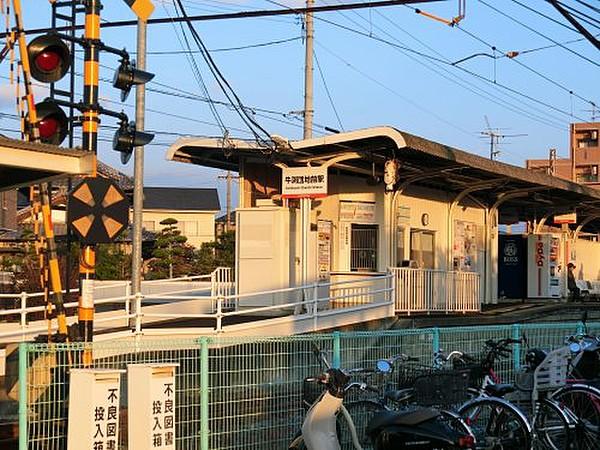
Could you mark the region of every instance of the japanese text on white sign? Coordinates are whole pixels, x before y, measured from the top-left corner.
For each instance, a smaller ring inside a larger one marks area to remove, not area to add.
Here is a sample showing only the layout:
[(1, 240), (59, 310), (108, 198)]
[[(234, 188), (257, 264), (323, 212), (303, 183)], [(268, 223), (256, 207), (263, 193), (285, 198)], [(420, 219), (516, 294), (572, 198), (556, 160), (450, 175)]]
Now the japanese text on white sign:
[(282, 198), (313, 198), (326, 197), (328, 190), (327, 167), (295, 167), (293, 168), (284, 168), (282, 174)]

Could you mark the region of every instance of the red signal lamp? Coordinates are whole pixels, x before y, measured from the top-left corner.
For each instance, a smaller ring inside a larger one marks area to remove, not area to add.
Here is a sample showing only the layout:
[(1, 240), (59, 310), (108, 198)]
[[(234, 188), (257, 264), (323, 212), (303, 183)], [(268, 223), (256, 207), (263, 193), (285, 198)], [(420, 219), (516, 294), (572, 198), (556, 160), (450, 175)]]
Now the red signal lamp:
[(41, 142), (44, 143), (54, 145), (60, 145), (66, 137), (68, 132), (68, 118), (62, 109), (51, 100), (45, 100), (35, 105), (38, 121), (38, 129)]
[(31, 41), (27, 48), (30, 62), (31, 74), (33, 78), (40, 82), (49, 83), (57, 81), (64, 77), (68, 70), (71, 64), (71, 53), (68, 46), (59, 38), (52, 34), (46, 34), (37, 37)]

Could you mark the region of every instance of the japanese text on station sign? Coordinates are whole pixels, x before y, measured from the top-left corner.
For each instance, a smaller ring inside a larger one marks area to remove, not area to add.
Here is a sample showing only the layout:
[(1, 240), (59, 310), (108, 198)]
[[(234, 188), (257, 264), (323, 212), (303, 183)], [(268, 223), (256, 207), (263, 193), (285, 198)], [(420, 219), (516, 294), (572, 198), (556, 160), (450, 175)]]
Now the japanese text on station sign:
[(327, 195), (328, 186), (327, 167), (295, 167), (293, 168), (284, 168), (282, 174), (282, 198), (314, 198), (323, 197)]

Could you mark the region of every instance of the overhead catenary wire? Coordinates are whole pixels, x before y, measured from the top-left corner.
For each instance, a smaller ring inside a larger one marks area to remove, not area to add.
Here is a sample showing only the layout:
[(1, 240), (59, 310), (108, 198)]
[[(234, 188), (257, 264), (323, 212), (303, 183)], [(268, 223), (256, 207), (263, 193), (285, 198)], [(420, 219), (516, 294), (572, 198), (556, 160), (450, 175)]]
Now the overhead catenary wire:
[(557, 1), (557, 3), (567, 10), (571, 11), (572, 14), (577, 17), (582, 21), (596, 28), (600, 28), (600, 20), (585, 13), (564, 3)]
[(532, 27), (491, 5), (483, 0), (477, 0), (482, 4), (521, 26), (551, 42), (552, 42), (572, 54), (600, 68), (600, 63), (591, 59), (584, 55), (570, 48), (560, 44), (559, 42)]
[[(548, 118), (548, 112), (536, 106), (530, 105), (523, 105), (520, 98), (516, 104), (511, 102), (506, 98), (512, 98), (517, 101), (518, 96), (502, 91), (493, 85), (489, 86), (499, 91), (505, 98), (481, 87), (477, 86), (458, 75), (448, 67), (449, 60), (441, 53), (401, 27), (397, 23), (380, 12), (376, 13), (391, 25), (406, 34), (420, 44), (438, 56), (445, 65), (424, 57), (424, 62), (417, 58), (418, 55), (414, 55), (409, 52), (405, 51), (403, 46), (399, 46), (391, 45), (393, 49), (400, 52), (410, 59), (421, 65), (441, 77), (480, 97), (511, 111), (550, 127), (560, 129), (564, 128), (563, 124), (558, 119)], [(375, 28), (397, 42), (402, 42), (397, 38), (376, 24)], [(366, 19), (356, 13), (356, 15), (366, 21)], [(353, 21), (357, 26), (361, 25)], [(368, 35), (372, 35), (371, 31)]]
[[(405, 46), (399, 45), (371, 34), (359, 31), (324, 18), (317, 18), (320, 20), (347, 31), (399, 48), (428, 59), (434, 61), (453, 67), (461, 71), (490, 84), (499, 87), (508, 92), (510, 92), (547, 108), (553, 110), (566, 116), (572, 116), (571, 113), (542, 100), (504, 84), (458, 65), (454, 65), (446, 59), (433, 56), (413, 49)], [(584, 118), (575, 117), (583, 122), (587, 122)], [(272, 0), (267, 1), (273, 2)]]
[[(418, 51), (416, 55), (411, 52), (406, 50), (407, 46), (394, 36), (376, 24), (375, 29), (379, 30), (396, 42), (400, 42), (402, 46), (379, 38), (370, 30), (362, 35), (387, 43), (395, 50), (400, 52), (405, 56), (452, 83), (457, 85), (474, 94), (511, 111), (550, 127), (563, 130), (564, 126), (558, 119), (547, 120), (548, 112), (532, 105), (524, 105), (529, 109), (527, 110), (522, 106), (522, 102), (519, 98), (518, 103), (511, 103), (507, 99), (500, 96), (481, 87), (475, 85), (449, 70), (448, 66), (449, 60), (442, 54), (398, 25), (397, 22), (390, 19), (385, 15), (377, 11), (378, 15), (395, 27), (413, 39), (439, 57), (439, 61), (446, 64), (441, 64), (431, 58), (423, 57), (424, 62), (416, 57), (421, 56)], [(517, 100), (518, 96), (499, 90), (505, 96)], [(366, 28), (350, 18), (347, 18), (357, 26), (365, 30)], [(366, 21), (366, 19), (356, 12), (355, 13), (358, 17)], [(369, 20), (369, 27), (374, 26)], [(341, 11), (339, 14), (346, 16)], [(537, 111), (539, 114), (530, 111)], [(493, 84), (491, 87), (496, 88)]]
[[(507, 92), (509, 92), (532, 102), (569, 117), (573, 116), (570, 111), (567, 111), (509, 86), (489, 78), (478, 73), (460, 66), (455, 66), (446, 59), (433, 56), (402, 45), (399, 45), (371, 34), (360, 31), (321, 17), (315, 17), (321, 21), (327, 23), (344, 30), (378, 41), (420, 56), (455, 68), (493, 86), (498, 87)], [(575, 116), (579, 120), (586, 123), (586, 119)], [(279, 4), (271, 0), (266, 0), (272, 3)]]
[[(545, 80), (564, 91), (586, 103), (591, 104), (589, 105), (594, 106), (598, 103), (590, 99), (585, 98), (574, 91), (574, 90), (567, 87), (539, 71), (520, 61), (516, 58), (507, 58), (510, 60)], [(459, 25), (457, 28), (458, 29), (467, 35), (481, 43), (494, 50), (500, 51), (503, 55), (507, 55), (507, 52), (503, 51), (496, 46), (490, 43), (479, 36)]]

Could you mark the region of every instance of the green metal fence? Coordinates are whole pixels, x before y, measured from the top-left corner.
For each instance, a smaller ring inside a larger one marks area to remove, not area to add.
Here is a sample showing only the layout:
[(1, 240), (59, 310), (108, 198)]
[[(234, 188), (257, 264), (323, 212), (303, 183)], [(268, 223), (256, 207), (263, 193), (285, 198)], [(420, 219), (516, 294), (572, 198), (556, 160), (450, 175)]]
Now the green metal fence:
[[(434, 351), (459, 349), (471, 353), (479, 353), (486, 339), (527, 336), (528, 346), (552, 348), (562, 345), (565, 336), (581, 330), (582, 325), (577, 323), (554, 323), (550, 324), (531, 324), (338, 333), (262, 338), (204, 337), (193, 339), (101, 342), (93, 344), (94, 366), (98, 368), (125, 369), (131, 363), (177, 363), (176, 449), (182, 450), (235, 449), (284, 449), (301, 425), (304, 413), (301, 402), (303, 378), (319, 373), (319, 364), (313, 353), (313, 343), (328, 352), (334, 365), (344, 367), (373, 367), (376, 360), (402, 352), (419, 358), (425, 363), (430, 362)], [(19, 405), (19, 450), (66, 450), (67, 427), (76, 425), (67, 423), (69, 369), (81, 367), (82, 344), (33, 344), (23, 343), (19, 352), (19, 389), (21, 401)], [(521, 344), (511, 359), (504, 362), (499, 372), (507, 379), (519, 368), (526, 349)], [(120, 449), (127, 449), (127, 419), (126, 376), (122, 388)], [(590, 332), (600, 332), (600, 323), (590, 324)]]

